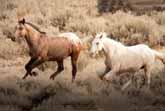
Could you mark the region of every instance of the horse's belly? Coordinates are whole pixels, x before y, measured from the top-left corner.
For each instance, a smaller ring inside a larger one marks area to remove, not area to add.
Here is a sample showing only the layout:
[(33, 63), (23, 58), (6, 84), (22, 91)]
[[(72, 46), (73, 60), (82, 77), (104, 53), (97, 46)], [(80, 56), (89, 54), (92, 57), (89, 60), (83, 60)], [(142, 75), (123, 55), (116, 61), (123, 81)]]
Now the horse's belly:
[(128, 68), (124, 69), (119, 70), (118, 74), (119, 72), (119, 74), (127, 72), (135, 72), (140, 68)]
[(140, 69), (142, 69), (140, 68), (144, 66), (142, 65), (144, 65), (142, 60), (137, 58), (136, 59), (136, 60), (131, 61), (133, 60), (129, 61), (130, 60), (123, 62), (125, 63), (121, 63), (120, 66), (120, 68), (119, 73), (126, 72), (135, 72)]
[(53, 59), (61, 59), (65, 58), (70, 55), (71, 51), (71, 45), (68, 41), (67, 39), (63, 38), (57, 38), (55, 37), (54, 39), (50, 39), (49, 43), (50, 41), (50, 44), (48, 46), (48, 55), (47, 53), (48, 57), (48, 58)]
[(63, 59), (69, 56), (68, 52), (64, 49), (65, 50), (57, 50), (56, 52), (56, 50), (48, 52), (48, 56), (49, 60), (56, 60)]

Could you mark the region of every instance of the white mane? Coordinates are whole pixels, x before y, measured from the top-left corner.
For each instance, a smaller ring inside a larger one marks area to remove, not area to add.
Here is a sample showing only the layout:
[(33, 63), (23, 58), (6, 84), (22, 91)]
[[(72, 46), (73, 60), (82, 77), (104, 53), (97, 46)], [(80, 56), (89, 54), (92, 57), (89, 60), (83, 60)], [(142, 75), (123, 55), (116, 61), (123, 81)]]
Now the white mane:
[(71, 41), (71, 43), (75, 44), (76, 45), (80, 43), (81, 44), (82, 44), (81, 40), (76, 34), (71, 32), (66, 32), (68, 33), (62, 33), (57, 36), (62, 37), (64, 37)]
[[(127, 47), (122, 44), (122, 43), (112, 39), (109, 37), (108, 36), (105, 32), (100, 32), (102, 33), (97, 34), (95, 38), (96, 39), (100, 39), (103, 43), (107, 43), (108, 41), (108, 44), (111, 48), (112, 46), (114, 50), (117, 48), (123, 48)], [(101, 39), (98, 37), (102, 36), (102, 38)]]
[(107, 37), (106, 37), (102, 39), (104, 40), (102, 41), (107, 41), (111, 43), (111, 45), (115, 45), (119, 46), (124, 47), (124, 45), (122, 43), (112, 39)]

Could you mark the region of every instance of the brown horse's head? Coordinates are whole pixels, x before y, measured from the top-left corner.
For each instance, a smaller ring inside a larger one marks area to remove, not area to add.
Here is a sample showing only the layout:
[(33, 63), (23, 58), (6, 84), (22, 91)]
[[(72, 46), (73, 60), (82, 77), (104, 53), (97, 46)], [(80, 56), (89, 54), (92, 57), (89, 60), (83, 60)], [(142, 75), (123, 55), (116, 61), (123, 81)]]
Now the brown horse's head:
[(38, 28), (38, 27), (31, 23), (25, 21), (24, 17), (23, 19), (19, 19), (17, 24), (15, 28), (15, 35), (14, 33), (15, 37), (16, 42), (17, 41), (21, 39), (19, 38), (25, 38), (23, 37), (28, 36), (30, 31), (33, 32), (31, 31), (36, 32), (40, 34), (44, 35), (47, 33), (42, 31)]
[(22, 37), (25, 37), (27, 33), (27, 31), (25, 27), (25, 19), (24, 18), (20, 20), (19, 19), (18, 23), (15, 28), (15, 38), (16, 40)]

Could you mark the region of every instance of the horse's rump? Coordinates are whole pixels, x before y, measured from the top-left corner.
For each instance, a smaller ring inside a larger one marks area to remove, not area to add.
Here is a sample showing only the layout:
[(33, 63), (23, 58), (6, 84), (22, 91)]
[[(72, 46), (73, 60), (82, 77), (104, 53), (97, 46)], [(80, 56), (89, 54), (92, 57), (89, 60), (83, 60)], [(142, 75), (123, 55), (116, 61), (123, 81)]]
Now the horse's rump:
[(71, 41), (72, 44), (77, 45), (82, 45), (82, 41), (81, 40), (76, 34), (69, 32), (67, 33), (62, 33), (58, 35), (58, 37), (62, 37), (66, 38)]

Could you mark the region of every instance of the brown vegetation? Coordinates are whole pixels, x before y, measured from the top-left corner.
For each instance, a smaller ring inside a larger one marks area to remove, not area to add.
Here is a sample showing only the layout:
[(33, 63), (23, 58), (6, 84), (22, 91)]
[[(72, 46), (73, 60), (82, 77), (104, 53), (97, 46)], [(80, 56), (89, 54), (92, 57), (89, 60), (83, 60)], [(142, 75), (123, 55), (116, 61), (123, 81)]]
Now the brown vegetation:
[[(151, 90), (147, 90), (145, 86), (140, 87), (143, 82), (143, 72), (138, 72), (138, 74), (135, 78), (134, 84), (126, 91), (124, 93), (120, 91), (120, 87), (129, 77), (129, 73), (118, 78), (113, 84), (114, 88), (110, 85), (101, 81), (97, 78), (97, 74), (104, 70), (103, 58), (91, 59), (87, 50), (81, 53), (78, 65), (79, 69), (78, 76), (74, 84), (70, 84), (71, 74), (71, 68), (69, 58), (65, 61), (65, 71), (61, 74), (53, 81), (49, 80), (49, 77), (56, 67), (55, 63), (47, 63), (39, 69), (45, 69), (43, 73), (41, 70), (35, 69), (40, 74), (35, 78), (29, 78), (24, 81), (20, 78), (25, 74), (24, 66), (29, 58), (27, 53), (28, 49), (24, 41), (17, 43), (13, 42), (13, 37), (14, 27), (17, 22), (16, 12), (19, 12), (25, 15), (26, 20), (35, 24), (50, 35), (54, 35), (63, 32), (73, 31), (81, 38), (85, 45), (89, 48), (92, 39), (92, 35), (98, 32), (103, 31), (107, 32), (113, 38), (120, 41), (125, 44), (130, 45), (144, 43), (153, 47), (156, 46), (163, 46), (165, 42), (165, 12), (150, 11), (150, 13), (139, 15), (137, 13), (127, 10), (130, 4), (126, 3), (123, 5), (127, 12), (118, 9), (118, 7), (114, 6), (115, 12), (101, 13), (98, 10), (98, 0), (72, 0), (72, 2), (69, 0), (13, 0), (0, 0), (0, 68), (0, 110), (21, 110), (43, 111), (62, 110), (92, 110), (103, 111), (107, 110), (120, 111), (133, 111), (137, 110), (142, 111), (154, 111), (158, 110), (163, 111), (165, 102), (164, 87), (165, 83), (164, 74), (160, 70), (164, 68), (159, 62), (155, 64), (156, 69), (153, 72)], [(119, 2), (115, 4), (120, 4)]]

